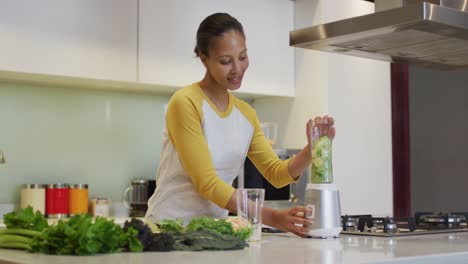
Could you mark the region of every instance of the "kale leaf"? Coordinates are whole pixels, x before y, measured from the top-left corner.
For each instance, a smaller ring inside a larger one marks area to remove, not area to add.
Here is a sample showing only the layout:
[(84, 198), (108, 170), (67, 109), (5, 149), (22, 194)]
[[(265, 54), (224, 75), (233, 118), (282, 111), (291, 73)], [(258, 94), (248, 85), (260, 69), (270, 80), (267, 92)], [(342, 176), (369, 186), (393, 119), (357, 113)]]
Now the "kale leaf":
[(176, 250), (187, 251), (215, 250), (233, 250), (242, 249), (248, 247), (248, 243), (241, 239), (235, 236), (229, 235), (224, 235), (216, 231), (203, 229), (196, 231), (189, 231), (181, 235), (175, 237), (176, 241), (174, 247)]
[(137, 233), (137, 237), (139, 241), (142, 245), (144, 251), (147, 251), (148, 249), (151, 245), (153, 241), (153, 234), (150, 228), (142, 221), (138, 219), (134, 218), (130, 219), (132, 220), (124, 222), (124, 228), (123, 226), (124, 231), (128, 232), (129, 229), (133, 228)]
[(175, 240), (171, 234), (175, 233), (180, 234), (181, 232), (180, 230), (181, 222), (177, 221), (165, 221), (165, 227), (166, 233), (155, 233), (151, 230), (150, 226), (141, 220), (133, 218), (129, 221), (125, 221), (123, 229), (125, 231), (133, 229), (137, 232), (138, 241), (139, 240), (143, 247), (144, 251), (170, 251), (174, 249)]
[(168, 251), (175, 250), (175, 238), (169, 233), (154, 233), (152, 237), (152, 242), (149, 246), (149, 247), (144, 250), (146, 251), (159, 251), (164, 252)]

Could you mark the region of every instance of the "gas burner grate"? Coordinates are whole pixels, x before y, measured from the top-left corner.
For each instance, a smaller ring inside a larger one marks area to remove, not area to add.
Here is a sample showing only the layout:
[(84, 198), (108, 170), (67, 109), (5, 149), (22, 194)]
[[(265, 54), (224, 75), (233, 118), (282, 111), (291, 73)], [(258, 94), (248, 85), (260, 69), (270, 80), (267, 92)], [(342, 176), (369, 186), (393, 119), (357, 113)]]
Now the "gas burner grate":
[(416, 212), (415, 215), (416, 223), (418, 227), (431, 230), (444, 229), (459, 228), (466, 227), (467, 224), (468, 214), (467, 212), (454, 212), (450, 213), (434, 212)]

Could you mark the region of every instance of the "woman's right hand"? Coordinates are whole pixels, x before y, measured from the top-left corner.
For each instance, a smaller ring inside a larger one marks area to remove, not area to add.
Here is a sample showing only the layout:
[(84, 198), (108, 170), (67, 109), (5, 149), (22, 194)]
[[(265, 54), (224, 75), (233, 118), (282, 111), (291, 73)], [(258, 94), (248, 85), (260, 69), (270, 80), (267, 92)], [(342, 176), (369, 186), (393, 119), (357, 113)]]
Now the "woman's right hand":
[(307, 237), (309, 230), (307, 227), (312, 224), (312, 220), (305, 217), (311, 212), (305, 207), (300, 206), (296, 206), (289, 209), (284, 210), (276, 211), (272, 214), (272, 226), (283, 231), (291, 232), (301, 237)]

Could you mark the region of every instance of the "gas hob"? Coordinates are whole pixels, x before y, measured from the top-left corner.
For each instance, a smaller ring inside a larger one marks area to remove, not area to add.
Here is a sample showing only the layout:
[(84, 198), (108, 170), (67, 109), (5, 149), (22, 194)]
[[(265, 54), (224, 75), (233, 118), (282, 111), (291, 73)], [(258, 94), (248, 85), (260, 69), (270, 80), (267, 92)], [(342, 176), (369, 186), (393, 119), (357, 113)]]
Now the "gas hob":
[(450, 213), (434, 212), (416, 212), (414, 217), (375, 217), (369, 214), (367, 215), (346, 215), (342, 216), (342, 225), (343, 229), (341, 234), (355, 235), (372, 236), (389, 237), (404, 236), (458, 232), (468, 232), (467, 222), (468, 216), (468, 212), (454, 212)]

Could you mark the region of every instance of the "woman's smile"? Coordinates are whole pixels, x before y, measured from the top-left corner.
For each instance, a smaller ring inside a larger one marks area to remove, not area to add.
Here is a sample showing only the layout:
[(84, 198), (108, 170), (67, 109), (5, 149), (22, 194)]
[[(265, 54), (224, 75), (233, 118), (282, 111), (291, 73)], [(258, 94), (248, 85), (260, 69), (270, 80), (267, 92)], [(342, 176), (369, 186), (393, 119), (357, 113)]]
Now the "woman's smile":
[(242, 81), (243, 77), (244, 76), (238, 76), (236, 77), (228, 77), (227, 79), (231, 84), (236, 85), (240, 85)]

